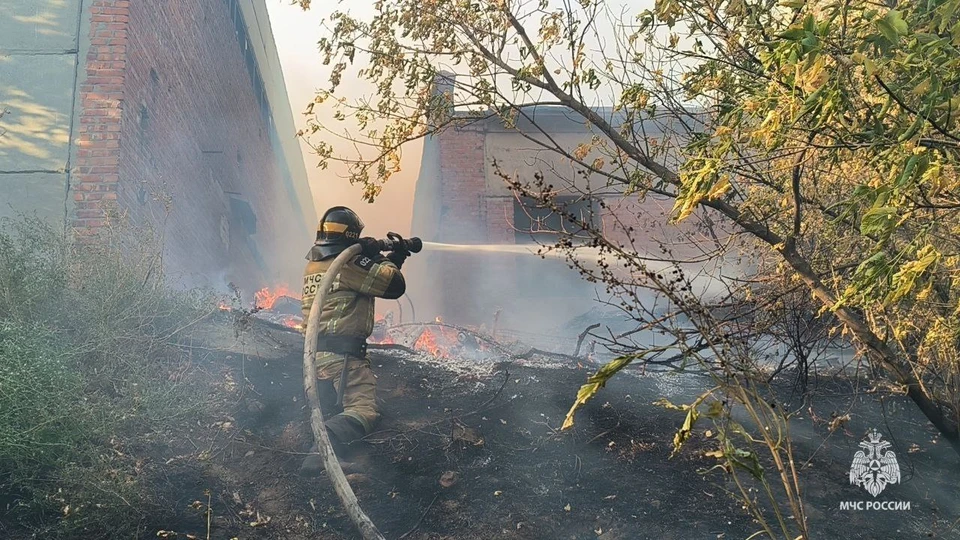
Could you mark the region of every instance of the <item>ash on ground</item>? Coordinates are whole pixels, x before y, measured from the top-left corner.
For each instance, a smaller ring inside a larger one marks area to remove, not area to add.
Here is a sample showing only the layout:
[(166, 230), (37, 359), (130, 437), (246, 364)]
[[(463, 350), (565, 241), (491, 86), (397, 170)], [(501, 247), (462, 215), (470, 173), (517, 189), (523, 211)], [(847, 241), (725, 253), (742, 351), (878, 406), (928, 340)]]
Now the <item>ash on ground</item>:
[[(729, 493), (735, 489), (728, 475), (711, 468), (716, 461), (703, 455), (710, 442), (698, 426), (684, 452), (671, 459), (673, 437), (684, 417), (652, 404), (664, 394), (653, 377), (616, 377), (579, 414), (573, 430), (559, 429), (579, 387), (596, 368), (547, 358), (542, 366), (491, 358), (480, 361), (386, 348), (371, 351), (383, 416), (379, 429), (358, 445), (366, 457), (365, 468), (348, 476), (364, 509), (387, 538), (426, 539), (745, 539), (758, 530), (756, 522)], [(209, 489), (213, 499), (212, 538), (279, 539), (345, 539), (357, 536), (326, 479), (300, 477), (297, 470), (311, 442), (303, 396), (302, 335), (280, 326), (254, 321), (236, 338), (231, 317), (222, 316), (212, 323), (198, 326), (188, 340), (197, 351), (196, 377), (210, 377), (211, 391), (222, 395), (223, 411), (212, 411), (231, 420), (230, 427), (185, 425), (183, 434), (150, 449), (142, 474), (168, 490), (173, 501), (167, 514), (151, 516), (147, 537), (161, 530), (206, 537), (206, 517), (189, 506)], [(794, 444), (801, 464), (810, 527), (818, 538), (896, 538), (949, 537), (960, 510), (954, 487), (960, 482), (960, 463), (910, 407), (887, 397), (887, 418), (880, 417), (874, 397), (837, 394), (794, 420)], [(904, 477), (901, 484), (889, 486), (882, 496), (912, 502), (910, 512), (855, 512), (840, 509), (840, 501), (865, 499), (865, 492), (847, 480), (861, 430), (881, 427), (894, 434)], [(834, 410), (851, 410), (852, 418), (845, 430), (829, 433), (826, 420)], [(678, 391), (676, 402), (696, 396), (697, 387)]]

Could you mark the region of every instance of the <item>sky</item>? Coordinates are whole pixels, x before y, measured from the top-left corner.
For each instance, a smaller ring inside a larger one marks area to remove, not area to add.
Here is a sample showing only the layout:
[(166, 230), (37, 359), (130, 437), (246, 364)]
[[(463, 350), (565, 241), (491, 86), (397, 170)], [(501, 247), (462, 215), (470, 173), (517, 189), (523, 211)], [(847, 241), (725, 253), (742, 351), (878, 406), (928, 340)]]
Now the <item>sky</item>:
[[(329, 207), (339, 205), (349, 206), (358, 213), (366, 225), (365, 234), (381, 238), (390, 230), (405, 236), (410, 235), (414, 191), (422, 148), (418, 143), (403, 149), (401, 172), (392, 177), (375, 204), (363, 202), (359, 186), (351, 186), (345, 178), (345, 169), (333, 163), (326, 171), (317, 168), (318, 158), (305, 143), (301, 143), (311, 188), (319, 217)], [(297, 6), (290, 6), (290, 0), (266, 0), (272, 27), (297, 128), (305, 128), (306, 119), (302, 112), (315, 95), (316, 88), (326, 88), (330, 69), (322, 64), (317, 45), (321, 35), (321, 19), (335, 9), (344, 9), (344, 5), (337, 2), (314, 2), (310, 11), (305, 12)], [(372, 94), (372, 89), (360, 81), (345, 76), (339, 91), (356, 97)], [(372, 2), (362, 0), (351, 6), (353, 12), (371, 11)], [(329, 108), (318, 107), (314, 110), (322, 118), (331, 119)]]

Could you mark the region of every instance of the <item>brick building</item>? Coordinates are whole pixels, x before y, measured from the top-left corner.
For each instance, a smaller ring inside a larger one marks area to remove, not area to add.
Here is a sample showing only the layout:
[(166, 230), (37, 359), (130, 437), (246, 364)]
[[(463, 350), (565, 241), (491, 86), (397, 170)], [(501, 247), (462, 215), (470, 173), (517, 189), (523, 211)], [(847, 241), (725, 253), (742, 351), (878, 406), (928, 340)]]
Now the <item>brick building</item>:
[(0, 215), (30, 211), (59, 222), (79, 235), (92, 235), (108, 224), (108, 216), (120, 214), (163, 235), (167, 268), (183, 285), (221, 286), (230, 279), (248, 289), (277, 281), (296, 283), (302, 261), (289, 255), (311, 241), (316, 216), (264, 0), (5, 0), (0, 7), (0, 105), (10, 113), (0, 122), (7, 132), (0, 143)]
[[(559, 186), (564, 180), (577, 177), (573, 167), (558, 155), (543, 149), (529, 139), (542, 129), (571, 149), (591, 138), (583, 122), (565, 108), (539, 107), (529, 112), (535, 117), (535, 124), (523, 121), (509, 128), (495, 118), (469, 122), (425, 140), (420, 173), (416, 189), (412, 233), (431, 241), (455, 244), (530, 244), (531, 250), (536, 252), (536, 242), (551, 243), (543, 233), (561, 226), (560, 217), (531, 207), (512, 193), (501, 174), (531, 182), (535, 173), (544, 174), (549, 182)], [(464, 324), (492, 324), (496, 313), (501, 326), (545, 329), (559, 322), (565, 316), (588, 310), (597, 292), (562, 261), (492, 253), (442, 253), (429, 253), (411, 262), (420, 278), (415, 280), (411, 292), (419, 312), (432, 319), (432, 312), (448, 321)], [(451, 94), (454, 78), (448, 75), (439, 79), (436, 92)], [(586, 214), (601, 215), (596, 200)], [(544, 230), (535, 238), (529, 231), (537, 226)], [(456, 116), (467, 117), (467, 112), (451, 112)]]
[[(584, 118), (563, 106), (540, 106), (526, 109), (527, 118), (519, 118), (512, 127), (495, 118), (471, 120), (425, 140), (421, 168), (416, 189), (412, 233), (430, 241), (457, 244), (526, 244), (535, 252), (539, 243), (551, 245), (556, 237), (551, 231), (577, 232), (558, 215), (514, 196), (503, 176), (531, 183), (537, 174), (556, 189), (556, 198), (565, 208), (602, 231), (606, 238), (639, 253), (658, 254), (661, 243), (669, 244), (677, 257), (693, 257), (705, 244), (693, 218), (677, 227), (668, 223), (674, 201), (652, 195), (625, 197), (617, 186), (609, 186), (601, 175), (583, 175), (583, 167), (543, 146), (556, 145), (569, 152), (595, 137)], [(467, 253), (432, 252), (411, 260), (411, 272), (417, 272), (410, 291), (421, 319), (437, 316), (460, 324), (491, 325), (498, 310), (500, 327), (551, 329), (597, 306), (596, 299), (605, 297), (605, 289), (589, 284), (563, 261), (483, 252)], [(446, 74), (438, 80), (435, 92), (451, 95), (455, 77)], [(705, 288), (712, 286), (711, 270), (696, 266), (684, 268), (706, 277), (696, 277)], [(652, 122), (643, 128), (646, 137), (659, 138), (664, 132)], [(618, 114), (611, 110), (597, 109), (598, 113), (617, 126)], [(589, 152), (586, 162), (608, 155), (603, 150)], [(470, 118), (465, 111), (451, 111), (454, 116)], [(629, 240), (626, 230), (632, 226), (637, 232)]]

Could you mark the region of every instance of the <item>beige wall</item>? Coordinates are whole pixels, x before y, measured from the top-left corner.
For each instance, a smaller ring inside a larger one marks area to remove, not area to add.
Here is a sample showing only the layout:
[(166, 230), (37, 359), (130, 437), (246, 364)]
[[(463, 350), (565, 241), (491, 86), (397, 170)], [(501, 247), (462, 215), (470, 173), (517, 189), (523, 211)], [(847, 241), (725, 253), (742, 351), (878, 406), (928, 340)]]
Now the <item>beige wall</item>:
[[(606, 183), (599, 174), (586, 177), (576, 172), (584, 167), (543, 145), (555, 144), (571, 153), (580, 145), (590, 143), (591, 135), (586, 133), (559, 133), (551, 135), (551, 141), (544, 140), (543, 144), (522, 134), (514, 132), (493, 132), (486, 134), (484, 167), (485, 166), (487, 182), (487, 193), (491, 196), (510, 197), (511, 193), (500, 173), (510, 176), (520, 175), (519, 180), (526, 182), (534, 182), (533, 173), (538, 171), (542, 173), (546, 182), (561, 191), (589, 191), (592, 183), (595, 190), (600, 188)], [(608, 150), (602, 147), (597, 147), (586, 156), (585, 161), (592, 163), (595, 158), (602, 158), (609, 163)]]

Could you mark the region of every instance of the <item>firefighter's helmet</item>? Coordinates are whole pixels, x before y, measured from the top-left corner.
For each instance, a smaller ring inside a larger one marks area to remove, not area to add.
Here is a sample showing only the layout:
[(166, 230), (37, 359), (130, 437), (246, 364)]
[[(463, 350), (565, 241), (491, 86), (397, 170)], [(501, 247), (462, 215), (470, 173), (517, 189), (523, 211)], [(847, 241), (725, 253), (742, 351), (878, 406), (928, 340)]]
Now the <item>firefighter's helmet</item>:
[(347, 247), (357, 242), (364, 227), (364, 223), (354, 211), (344, 206), (337, 206), (328, 209), (318, 223), (316, 242), (321, 260), (337, 255)]

